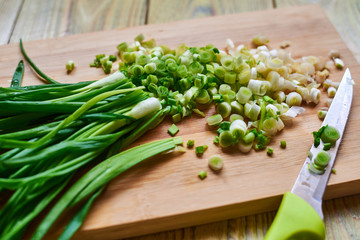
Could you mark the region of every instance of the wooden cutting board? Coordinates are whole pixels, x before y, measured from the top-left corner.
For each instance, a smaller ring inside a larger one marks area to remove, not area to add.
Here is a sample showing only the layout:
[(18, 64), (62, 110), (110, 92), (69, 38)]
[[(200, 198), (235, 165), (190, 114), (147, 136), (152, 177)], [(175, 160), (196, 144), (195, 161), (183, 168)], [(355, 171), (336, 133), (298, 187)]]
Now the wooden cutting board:
[[(290, 190), (304, 161), (306, 153), (313, 142), (311, 131), (317, 130), (321, 124), (316, 115), (317, 109), (324, 106), (325, 92), (318, 106), (307, 106), (304, 114), (296, 118), (292, 126), (288, 127), (272, 140), (270, 146), (274, 148), (274, 157), (268, 157), (264, 151), (243, 154), (235, 149), (221, 149), (212, 143), (217, 130), (208, 128), (204, 119), (195, 115), (177, 124), (180, 129), (178, 136), (182, 136), (185, 142), (189, 139), (195, 139), (195, 145), (207, 144), (209, 148), (201, 158), (197, 157), (193, 148), (182, 154), (171, 154), (158, 156), (144, 162), (113, 180), (93, 206), (82, 228), (76, 235), (76, 239), (115, 239), (140, 235), (273, 210), (277, 208), (283, 193)], [(360, 153), (358, 138), (360, 123), (360, 103), (358, 79), (360, 67), (318, 4), (308, 6), (278, 9), (207, 18), (85, 34), (24, 43), (29, 55), (42, 70), (60, 82), (74, 82), (97, 79), (104, 76), (101, 70), (87, 67), (95, 55), (101, 53), (114, 54), (118, 43), (125, 41), (131, 42), (136, 35), (143, 33), (148, 39), (155, 38), (157, 43), (175, 47), (182, 43), (192, 46), (202, 46), (211, 43), (220, 48), (224, 48), (226, 39), (230, 38), (237, 44), (250, 44), (252, 37), (260, 32), (270, 37), (270, 48), (279, 48), (280, 42), (287, 39), (292, 44), (288, 49), (294, 58), (310, 55), (326, 57), (330, 49), (339, 49), (346, 66), (350, 68), (353, 78), (356, 82), (352, 109), (343, 140), (335, 166), (337, 173), (332, 175), (325, 194), (325, 199), (360, 193), (360, 166), (358, 157)], [(0, 46), (0, 86), (9, 86), (12, 75), (21, 56), (18, 44), (10, 44), (5, 46)], [(166, 121), (141, 138), (135, 145), (154, 140), (169, 137), (167, 130), (171, 121)], [(217, 175), (207, 168), (207, 158), (214, 153), (223, 155), (225, 168)], [(27, 65), (24, 84), (28, 85), (41, 83)], [(70, 59), (76, 61), (76, 68), (69, 76), (65, 70), (65, 62)], [(330, 77), (334, 81), (340, 81), (344, 71), (333, 69)], [(61, 232), (64, 220), (60, 220), (52, 231), (51, 236)], [(201, 170), (206, 170), (209, 176), (202, 182), (196, 175)], [(279, 148), (279, 142), (282, 138), (288, 142), (285, 150)], [(211, 106), (204, 109), (208, 117), (214, 113), (214, 108)]]

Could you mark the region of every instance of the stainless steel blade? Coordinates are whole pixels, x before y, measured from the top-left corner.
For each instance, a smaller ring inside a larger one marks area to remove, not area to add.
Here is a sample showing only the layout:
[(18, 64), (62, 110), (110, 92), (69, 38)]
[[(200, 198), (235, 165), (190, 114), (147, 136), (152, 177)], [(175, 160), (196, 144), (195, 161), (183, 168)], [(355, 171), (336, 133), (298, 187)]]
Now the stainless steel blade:
[[(299, 196), (309, 203), (317, 212), (323, 220), (322, 203), (323, 195), (330, 176), (332, 167), (333, 167), (338, 149), (341, 142), (351, 105), (353, 93), (353, 87), (351, 75), (349, 69), (346, 69), (345, 73), (339, 87), (326, 116), (321, 126), (329, 125), (337, 128), (340, 134), (340, 139), (337, 141), (335, 146), (329, 150), (331, 157), (329, 164), (326, 168), (325, 174), (319, 175), (311, 173), (308, 169), (308, 165), (311, 161), (308, 156), (291, 191), (293, 193)], [(322, 142), (316, 149), (313, 145), (310, 150), (314, 157), (316, 156), (319, 151), (323, 148)]]

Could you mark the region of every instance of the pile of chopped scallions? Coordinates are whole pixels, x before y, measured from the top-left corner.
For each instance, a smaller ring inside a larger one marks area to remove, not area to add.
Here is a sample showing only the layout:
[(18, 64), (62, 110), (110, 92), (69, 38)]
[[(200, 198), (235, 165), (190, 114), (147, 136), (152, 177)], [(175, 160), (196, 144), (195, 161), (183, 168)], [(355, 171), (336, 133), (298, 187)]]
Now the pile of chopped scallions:
[[(69, 239), (81, 225), (94, 199), (100, 194), (104, 185), (114, 177), (139, 162), (156, 154), (173, 149), (183, 142), (178, 137), (150, 143), (118, 153), (124, 149), (146, 132), (156, 126), (168, 115), (175, 124), (193, 113), (206, 117), (197, 106), (215, 103), (217, 114), (206, 119), (208, 124), (219, 129), (214, 141), (222, 147), (237, 145), (240, 151), (247, 152), (254, 148), (258, 150), (265, 149), (273, 136), (284, 128), (285, 124), (305, 110), (300, 106), (303, 102), (318, 104), (320, 99), (320, 85), (326, 83), (332, 96), (336, 85), (328, 80), (329, 71), (325, 69), (325, 58), (310, 56), (295, 61), (286, 50), (269, 50), (264, 44), (268, 40), (262, 36), (256, 39), (257, 48), (251, 49), (243, 45), (236, 46), (228, 38), (225, 51), (221, 50), (210, 44), (204, 47), (189, 47), (183, 44), (174, 50), (164, 46), (157, 46), (154, 40), (144, 41), (144, 36), (138, 35), (133, 43), (122, 43), (117, 46), (119, 56), (98, 54), (89, 66), (101, 68), (110, 75), (98, 81), (62, 84), (44, 74), (27, 55), (20, 41), (20, 46), (25, 58), (38, 75), (50, 84), (24, 87), (19, 86), (19, 81), (10, 88), (0, 88), (0, 147), (4, 150), (0, 156), (0, 188), (15, 191), (0, 211), (0, 239), (19, 239), (31, 221), (47, 208), (54, 199), (59, 199), (36, 230), (32, 239), (41, 239), (62, 212), (77, 203), (86, 201), (65, 230), (60, 239)], [(90, 170), (73, 184), (70, 180), (81, 169), (91, 166), (108, 157)], [(214, 157), (210, 162), (213, 169), (221, 169), (223, 162)], [(195, 148), (197, 154), (202, 155), (208, 146), (202, 145)], [(175, 135), (179, 129), (174, 124), (169, 130), (170, 135)], [(206, 178), (206, 171), (199, 172), (200, 179)], [(188, 147), (194, 146), (194, 141), (188, 141)], [(116, 60), (119, 64), (119, 69), (114, 70)], [(68, 186), (69, 190), (63, 191)]]
[[(300, 106), (303, 102), (319, 104), (321, 92), (319, 88), (329, 75), (329, 71), (325, 69), (326, 59), (321, 57), (309, 56), (294, 60), (289, 53), (282, 49), (270, 49), (260, 42), (257, 35), (256, 45), (261, 45), (254, 49), (250, 49), (243, 45), (236, 46), (229, 38), (226, 42), (226, 51), (221, 50), (210, 44), (204, 47), (189, 47), (183, 44), (174, 50), (164, 46), (157, 46), (154, 40), (144, 41), (144, 37), (137, 37), (138, 41), (131, 44), (121, 43), (118, 47), (120, 57), (119, 64), (120, 71), (124, 71), (136, 86), (145, 86), (151, 96), (159, 98), (163, 106), (169, 106), (171, 109), (169, 113), (174, 123), (193, 113), (204, 115), (196, 106), (209, 104), (213, 102), (216, 106), (217, 114), (206, 119), (210, 126), (219, 126), (218, 135), (213, 141), (223, 147), (237, 145), (241, 151), (247, 152), (253, 147), (257, 149), (264, 149), (272, 136), (283, 129), (285, 124), (305, 110)], [(226, 122), (229, 117), (229, 126), (222, 128), (220, 124)]]

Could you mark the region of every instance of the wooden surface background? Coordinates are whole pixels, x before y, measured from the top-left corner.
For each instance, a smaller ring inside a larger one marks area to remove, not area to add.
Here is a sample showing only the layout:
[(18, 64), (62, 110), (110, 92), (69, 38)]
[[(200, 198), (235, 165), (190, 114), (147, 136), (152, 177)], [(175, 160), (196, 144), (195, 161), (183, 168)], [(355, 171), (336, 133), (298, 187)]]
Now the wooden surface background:
[[(0, 0), (0, 45), (18, 41), (21, 36), (24, 41), (50, 38), (81, 33), (172, 21), (235, 13), (288, 6), (293, 6), (314, 3), (320, 4), (327, 15), (354, 55), (358, 62), (360, 62), (360, 1), (356, 0), (233, 0), (215, 0), (209, 1), (191, 0), (105, 0), (101, 1), (95, 0), (64, 0), (60, 1), (50, 0)], [(139, 240), (167, 239), (171, 240), (192, 239), (262, 239), (264, 234), (273, 219), (275, 212), (261, 214), (239, 218), (150, 235), (135, 238)], [(360, 195), (325, 201), (324, 206), (324, 211), (327, 235), (327, 239), (360, 239)]]

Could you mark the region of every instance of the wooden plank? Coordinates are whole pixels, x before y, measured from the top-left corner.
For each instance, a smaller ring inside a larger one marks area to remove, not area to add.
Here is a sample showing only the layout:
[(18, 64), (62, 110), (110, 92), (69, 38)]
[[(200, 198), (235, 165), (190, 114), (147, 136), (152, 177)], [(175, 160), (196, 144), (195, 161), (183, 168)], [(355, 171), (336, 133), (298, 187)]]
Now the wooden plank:
[(18, 42), (20, 37), (24, 40), (33, 40), (42, 39), (81, 33), (143, 25), (145, 23), (146, 9), (146, 0), (124, 0), (120, 1), (106, 0), (101, 1), (85, 0), (74, 1), (68, 0), (58, 0), (54, 1), (42, 0), (25, 0), (23, 7), (11, 38), (10, 42)]
[(327, 239), (360, 239), (360, 231), (359, 233), (360, 225), (360, 213), (359, 209), (360, 203), (360, 195), (353, 196), (326, 201), (324, 205), (325, 217), (326, 231)]
[(23, 0), (11, 0), (13, 1), (5, 0), (0, 0), (0, 27), (1, 31), (0, 40), (0, 44), (4, 44), (8, 43), (14, 27), (16, 23), (17, 18), (19, 11), (20, 11)]
[(349, 48), (353, 53), (357, 61), (360, 63), (360, 12), (359, 1), (355, 0), (342, 1), (342, 0), (290, 0), (276, 0), (276, 7), (298, 6), (310, 3), (316, 3), (320, 4), (334, 26)]
[[(320, 123), (315, 114), (317, 108), (307, 108), (307, 112), (296, 120), (294, 127), (289, 128), (273, 140), (276, 153), (272, 159), (261, 153), (252, 153), (245, 155), (230, 151), (223, 151), (211, 144), (215, 134), (204, 125), (204, 120), (196, 117), (189, 118), (178, 124), (184, 140), (192, 138), (199, 142), (211, 146), (202, 159), (197, 159), (193, 151), (189, 151), (183, 155), (173, 155), (156, 158), (157, 161), (149, 161), (126, 173), (112, 182), (94, 206), (84, 226), (76, 237), (84, 239), (121, 236), (123, 237), (142, 234), (226, 219), (237, 216), (247, 215), (275, 209), (279, 203), (281, 194), (290, 189), (303, 162), (303, 153), (308, 150), (312, 142), (311, 132), (319, 127)], [(305, 55), (319, 55), (326, 56), (328, 48), (336, 47), (344, 53), (343, 58), (348, 62), (354, 76), (360, 73), (360, 69), (351, 54), (329, 22), (316, 6), (308, 7), (232, 15), (166, 24), (143, 26), (133, 28), (72, 36), (56, 39), (25, 42), (28, 52), (43, 70), (60, 81), (68, 82), (93, 79), (102, 76), (101, 70), (88, 68), (89, 59), (99, 52), (113, 53), (121, 35), (121, 41), (130, 41), (141, 31), (147, 38), (154, 37), (160, 43), (174, 47), (183, 42), (189, 45), (205, 45), (212, 42), (221, 48), (225, 41), (224, 34), (239, 43), (249, 44), (253, 35), (262, 32), (271, 38), (270, 47), (277, 47), (285, 37), (292, 42), (290, 50), (295, 58)], [(338, 173), (331, 177), (326, 197), (331, 198), (356, 193), (360, 185), (356, 143), (357, 135), (355, 130), (360, 123), (360, 96), (355, 96), (353, 108), (336, 165)], [(7, 56), (0, 60), (0, 83), (4, 86), (8, 86), (8, 79), (21, 56), (16, 43), (0, 47), (1, 56)], [(224, 155), (226, 167), (219, 176), (210, 172), (206, 181), (200, 181), (196, 176), (197, 170), (206, 167), (206, 158), (216, 152)], [(256, 226), (256, 236), (262, 236), (270, 220), (262, 215), (248, 217), (249, 224)], [(167, 137), (166, 130), (170, 123), (165, 121), (161, 126), (149, 133), (137, 144), (158, 138)], [(73, 56), (77, 56), (78, 67), (69, 77), (63, 68), (63, 63)], [(278, 149), (277, 143), (280, 138), (286, 138), (289, 147), (285, 150)], [(25, 82), (37, 82), (36, 78), (27, 70)], [(186, 234), (194, 236), (199, 233), (198, 229), (186, 228)], [(341, 78), (343, 71), (333, 71), (332, 76), (333, 80)], [(212, 108), (205, 112), (208, 116), (215, 112)], [(224, 29), (224, 23), (233, 22)], [(84, 45), (83, 38), (88, 39)], [(210, 24), (212, 29), (206, 28)], [(357, 83), (355, 91), (359, 88)], [(298, 146), (300, 140), (303, 144)]]
[[(213, 16), (251, 11), (267, 9), (272, 9), (272, 1), (266, 0), (245, 0), (241, 1), (233, 0), (217, 0), (213, 1), (199, 0), (190, 0), (178, 1), (164, 0), (150, 0), (149, 8), (148, 13), (148, 19), (147, 23), (151, 24), (154, 23), (160, 23), (179, 20), (188, 19), (194, 19), (203, 17), (208, 16)], [(229, 22), (224, 24), (230, 24)]]

